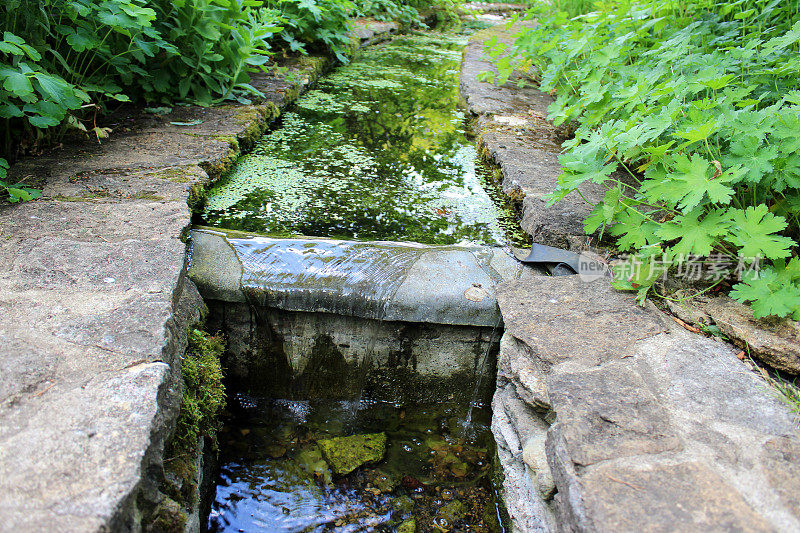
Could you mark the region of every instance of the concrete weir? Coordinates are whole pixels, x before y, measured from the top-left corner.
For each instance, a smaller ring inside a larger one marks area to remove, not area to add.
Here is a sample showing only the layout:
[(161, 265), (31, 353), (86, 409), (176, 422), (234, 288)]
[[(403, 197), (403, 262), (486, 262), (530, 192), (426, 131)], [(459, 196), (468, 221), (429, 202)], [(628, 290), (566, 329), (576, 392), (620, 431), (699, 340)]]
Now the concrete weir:
[[(221, 329), (229, 339), (228, 356), (229, 373), (254, 389), (277, 386), (269, 377), (278, 369), (295, 376), (304, 375), (321, 350), (334, 351), (345, 367), (367, 365), (382, 377), (374, 395), (393, 400), (440, 400), (441, 383), (450, 381), (447, 394), (465, 398), (473, 393), (472, 379), (457, 381), (473, 377), (488, 350), (499, 342), (501, 317), (494, 295), (496, 284), (521, 277), (527, 269), (502, 248), (483, 246), (431, 246), (412, 243), (346, 241), (326, 239), (278, 239), (210, 229), (194, 229), (190, 234), (191, 258), (189, 276), (197, 284), (212, 312), (208, 323)], [(339, 389), (344, 395), (355, 394), (349, 382), (361, 383), (363, 378), (347, 379), (349, 372), (343, 372)], [(427, 384), (422, 388), (401, 386), (399, 372), (407, 379)], [(399, 384), (386, 389), (387, 381)]]

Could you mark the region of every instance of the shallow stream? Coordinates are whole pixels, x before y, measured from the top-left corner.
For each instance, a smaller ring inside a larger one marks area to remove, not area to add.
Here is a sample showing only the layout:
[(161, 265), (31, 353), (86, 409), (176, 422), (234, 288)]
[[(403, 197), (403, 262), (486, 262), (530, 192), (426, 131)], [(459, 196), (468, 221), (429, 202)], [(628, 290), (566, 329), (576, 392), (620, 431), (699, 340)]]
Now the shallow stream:
[(474, 145), (467, 137), (468, 124), (459, 106), (458, 78), (462, 50), (468, 39), (463, 35), (447, 33), (430, 33), (398, 37), (364, 51), (351, 63), (341, 67), (321, 80), (316, 88), (302, 96), (276, 127), (259, 141), (252, 152), (241, 158), (226, 178), (210, 192), (200, 222), (205, 225), (256, 232), (274, 236), (307, 236), (367, 240), (413, 241), (428, 244), (504, 244), (507, 239), (503, 231), (514, 227), (511, 215), (493, 203), (488, 170), (479, 163)]
[[(336, 70), (305, 95), (208, 196), (201, 224), (265, 234), (271, 237), (327, 237), (367, 241), (409, 241), (426, 244), (502, 245), (513, 239), (514, 215), (495, 202), (488, 170), (479, 164), (474, 144), (467, 137), (468, 123), (459, 107), (458, 76), (465, 35), (430, 33), (398, 37), (365, 51), (351, 63)], [(488, 383), (481, 387), (479, 376), (492, 375), (494, 331), (483, 349), (479, 327), (465, 354), (474, 364), (472, 376), (461, 383), (470, 399), (452, 403), (458, 395), (452, 389), (441, 395), (433, 384), (423, 388), (440, 403), (403, 405), (400, 393), (377, 402), (365, 388), (365, 377), (371, 366), (369, 352), (355, 375), (346, 378), (361, 390), (344, 395), (356, 400), (310, 400), (302, 394), (289, 394), (291, 401), (236, 393), (229, 404), (230, 417), (220, 437), (221, 466), (208, 523), (210, 532), (266, 532), (381, 531), (402, 533), (425, 532), (503, 532), (491, 482), (493, 441), (489, 428)], [(302, 290), (303, 283), (319, 284), (328, 270), (337, 273), (344, 267), (324, 253), (332, 244), (291, 241), (273, 263), (274, 247), (252, 238), (242, 257), (269, 273), (270, 286), (259, 278), (252, 283), (275, 299), (275, 280), (292, 284), (290, 290)], [(380, 303), (404, 271), (390, 260), (371, 278), (364, 259), (356, 253), (356, 281), (347, 276), (347, 284), (369, 278), (370, 298)], [(326, 358), (317, 373), (324, 378), (315, 397), (339, 397), (349, 388), (337, 384), (336, 367)], [(397, 323), (399, 330), (414, 329), (408, 339), (449, 340), (434, 325)], [(271, 350), (284, 364), (269, 379), (291, 384), (293, 371), (281, 350)], [(251, 320), (260, 308), (249, 301), (249, 323), (272, 335), (269, 324)], [(355, 468), (342, 470), (335, 455), (347, 454)], [(320, 257), (319, 265), (308, 268), (309, 245)], [(292, 267), (292, 254), (305, 257), (302, 269)], [(378, 340), (353, 338), (374, 347)], [(413, 375), (400, 386), (415, 387)], [(274, 396), (287, 397), (276, 384)], [(371, 257), (384, 248), (372, 245)]]

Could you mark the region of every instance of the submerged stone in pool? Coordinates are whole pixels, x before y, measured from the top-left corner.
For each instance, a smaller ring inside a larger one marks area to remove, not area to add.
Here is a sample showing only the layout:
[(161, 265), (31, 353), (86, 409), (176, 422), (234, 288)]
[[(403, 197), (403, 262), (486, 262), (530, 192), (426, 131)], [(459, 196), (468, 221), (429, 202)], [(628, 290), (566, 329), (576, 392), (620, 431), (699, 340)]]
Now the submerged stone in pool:
[(318, 88), (299, 99), (293, 111), (285, 114), (279, 127), (265, 135), (251, 153), (242, 157), (228, 176), (209, 192), (203, 222), (213, 226), (259, 232), (277, 236), (301, 235), (369, 240), (413, 241), (430, 244), (501, 244), (505, 241), (498, 219), (503, 215), (489, 197), (476, 170), (476, 150), (465, 136), (464, 116), (458, 109), (458, 69), (465, 38), (446, 34), (399, 37), (387, 44), (370, 49), (352, 62), (320, 81)]
[(386, 449), (386, 434), (382, 432), (371, 434), (355, 435), (318, 440), (317, 443), (331, 469), (338, 475), (348, 474), (357, 468), (368, 463), (373, 463), (383, 459)]
[[(322, 402), (271, 400), (239, 395), (232, 403), (233, 418), (220, 435), (222, 470), (217, 486), (209, 522), (210, 532), (258, 531), (279, 533), (380, 531), (385, 532), (500, 532), (501, 528), (490, 483), (491, 436), (488, 430), (488, 411), (475, 412), (477, 423), (467, 439), (463, 435), (463, 414), (450, 403), (402, 408), (387, 404), (376, 404), (362, 410), (355, 402)], [(373, 434), (385, 445), (378, 462), (362, 465), (346, 475), (335, 475), (332, 479), (324, 460), (324, 447), (345, 443), (343, 436)]]

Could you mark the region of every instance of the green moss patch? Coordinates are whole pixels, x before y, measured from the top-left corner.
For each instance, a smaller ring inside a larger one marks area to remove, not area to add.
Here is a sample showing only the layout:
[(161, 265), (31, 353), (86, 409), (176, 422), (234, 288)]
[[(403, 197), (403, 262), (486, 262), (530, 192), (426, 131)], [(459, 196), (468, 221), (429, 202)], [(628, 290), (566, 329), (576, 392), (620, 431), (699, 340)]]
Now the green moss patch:
[(340, 475), (346, 475), (362, 465), (379, 461), (385, 456), (387, 438), (385, 433), (376, 433), (372, 434), (356, 435), (346, 437), (337, 437), (329, 439), (324, 439), (317, 441), (323, 455), (335, 474)]
[(220, 427), (219, 416), (226, 403), (225, 389), (222, 382), (223, 374), (220, 359), (225, 347), (223, 337), (211, 335), (199, 329), (194, 328), (189, 331), (187, 349), (181, 365), (183, 380), (183, 392), (179, 415), (173, 435), (167, 446), (164, 461), (165, 483), (161, 490), (166, 496), (156, 509), (152, 531), (181, 531), (187, 512), (195, 506), (199, 497), (197, 464), (198, 444), (203, 437), (215, 450), (217, 433)]
[(224, 350), (224, 342), (220, 336), (212, 336), (198, 329), (194, 329), (189, 332), (189, 344), (181, 365), (184, 384), (184, 392), (180, 408), (180, 413), (175, 432), (171, 443), (175, 450), (186, 452), (194, 450), (201, 435), (214, 439), (219, 428), (218, 415), (225, 405), (225, 389), (222, 383), (223, 375), (220, 358)]

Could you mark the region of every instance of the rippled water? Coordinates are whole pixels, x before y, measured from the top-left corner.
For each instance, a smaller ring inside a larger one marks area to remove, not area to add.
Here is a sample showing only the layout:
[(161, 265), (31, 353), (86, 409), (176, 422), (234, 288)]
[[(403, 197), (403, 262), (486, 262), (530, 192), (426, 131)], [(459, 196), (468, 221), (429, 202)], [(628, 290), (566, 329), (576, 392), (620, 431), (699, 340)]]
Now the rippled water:
[(430, 34), (402, 36), (363, 52), (357, 59), (322, 79), (317, 88), (304, 95), (284, 117), (278, 127), (264, 136), (251, 153), (242, 157), (228, 176), (210, 192), (201, 222), (213, 226), (259, 232), (275, 236), (305, 236), (374, 240), (412, 241), (430, 244), (502, 244), (506, 240), (498, 220), (504, 216), (487, 194), (473, 143), (465, 137), (465, 116), (459, 109), (458, 81), (461, 53), (467, 38), (458, 34)]
[[(223, 446), (221, 471), (209, 520), (211, 532), (316, 532), (395, 531), (413, 518), (418, 532), (502, 532), (490, 480), (492, 441), (488, 428), (489, 416), (487, 409), (477, 413), (475, 431), (468, 440), (461, 437), (461, 417), (453, 414), (452, 405), (442, 404), (403, 409), (389, 404), (374, 404), (365, 408), (346, 402), (322, 402), (274, 400), (238, 395), (231, 406), (234, 415), (219, 438)], [(377, 463), (367, 465), (343, 477), (331, 477), (326, 464), (320, 461), (316, 441), (330, 437), (374, 432), (387, 432), (387, 447), (384, 459)]]

